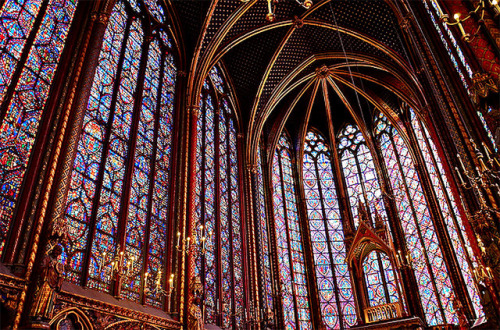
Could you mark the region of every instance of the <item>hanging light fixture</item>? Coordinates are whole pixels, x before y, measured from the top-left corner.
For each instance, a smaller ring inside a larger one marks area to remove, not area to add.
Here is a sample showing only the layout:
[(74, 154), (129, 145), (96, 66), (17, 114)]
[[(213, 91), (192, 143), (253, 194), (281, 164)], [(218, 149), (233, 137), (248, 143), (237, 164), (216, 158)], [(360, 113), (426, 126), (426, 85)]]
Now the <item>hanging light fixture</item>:
[[(275, 11), (276, 7), (276, 4), (280, 1), (278, 0), (267, 0), (268, 13), (266, 15), (266, 20), (269, 22), (274, 22), (276, 19)], [(300, 6), (306, 9), (307, 9), (311, 8), (313, 4), (313, 0), (295, 0)], [(239, 0), (244, 3), (245, 3), (249, 1), (250, 0)]]

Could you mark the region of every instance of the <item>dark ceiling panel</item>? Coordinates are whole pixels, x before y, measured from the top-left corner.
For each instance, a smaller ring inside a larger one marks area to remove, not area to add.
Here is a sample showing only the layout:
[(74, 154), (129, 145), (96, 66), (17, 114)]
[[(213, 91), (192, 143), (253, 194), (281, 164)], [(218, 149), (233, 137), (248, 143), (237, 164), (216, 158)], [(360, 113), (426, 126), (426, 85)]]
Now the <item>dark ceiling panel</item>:
[(206, 14), (208, 8), (210, 3), (209, 1), (172, 1), (172, 3), (177, 12), (186, 47), (187, 57), (190, 58), (193, 53), (197, 43)]
[(226, 67), (233, 81), (243, 115), (249, 115), (250, 110), (260, 82), (267, 66), (269, 59), (273, 54), (288, 28), (284, 27), (263, 33), (260, 38), (252, 38), (227, 53), (223, 58)]
[(390, 7), (386, 4), (385, 0), (355, 0), (341, 1), (335, 0), (324, 6), (319, 10), (314, 12), (311, 17), (323, 21), (334, 23), (336, 22), (339, 26), (346, 27), (366, 34), (383, 43), (403, 56), (404, 52), (400, 39), (398, 23)]

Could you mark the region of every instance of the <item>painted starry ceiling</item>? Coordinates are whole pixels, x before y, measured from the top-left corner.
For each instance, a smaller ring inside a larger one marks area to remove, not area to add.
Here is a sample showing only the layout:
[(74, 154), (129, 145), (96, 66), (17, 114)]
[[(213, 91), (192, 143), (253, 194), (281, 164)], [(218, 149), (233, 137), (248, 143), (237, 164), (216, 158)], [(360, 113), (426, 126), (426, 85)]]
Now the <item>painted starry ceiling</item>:
[(286, 126), (289, 131), (300, 131), (299, 122), (309, 121), (320, 128), (324, 123), (324, 111), (329, 108), (336, 123), (355, 120), (355, 113), (362, 117), (371, 114), (372, 108), (397, 108), (400, 99), (405, 95), (410, 102), (413, 97), (409, 91), (414, 89), (410, 82), (413, 73), (398, 16), (390, 1), (380, 0), (315, 0), (313, 6), (306, 10), (293, 0), (279, 0), (276, 4), (276, 20), (271, 23), (266, 20), (267, 0), (251, 0), (245, 3), (238, 0), (221, 0), (216, 1), (171, 1), (179, 20), (187, 57), (197, 58), (197, 70), (203, 73), (203, 66), (209, 68), (218, 62), (226, 69), (243, 122), (244, 131), (252, 132), (279, 131)]

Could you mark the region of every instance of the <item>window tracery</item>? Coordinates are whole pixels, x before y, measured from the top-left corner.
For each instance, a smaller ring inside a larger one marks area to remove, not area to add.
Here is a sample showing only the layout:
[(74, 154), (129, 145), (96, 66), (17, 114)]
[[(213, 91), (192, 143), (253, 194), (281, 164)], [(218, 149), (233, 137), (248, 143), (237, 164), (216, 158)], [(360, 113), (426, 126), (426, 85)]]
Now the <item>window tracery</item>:
[(369, 207), (367, 211), (372, 212), (370, 215), (372, 222), (376, 210), (383, 218), (387, 219), (387, 217), (382, 199), (382, 195), (372, 155), (366, 143), (362, 133), (357, 126), (347, 125), (341, 132), (339, 136), (339, 144), (338, 148), (341, 158), (341, 165), (345, 178), (348, 195), (355, 226), (357, 227), (359, 219), (358, 210), (359, 201)]
[(353, 326), (357, 323), (357, 318), (354, 300), (353, 290), (346, 260), (346, 250), (343, 227), (333, 175), (330, 150), (323, 137), (317, 133), (309, 131), (306, 136), (304, 149), (303, 170), (305, 196), (317, 282), (321, 312), (326, 326), (331, 329), (338, 329)]
[(118, 1), (111, 14), (85, 114), (83, 128), (78, 146), (67, 199), (66, 218), (69, 228), (70, 241), (65, 256), (68, 260), (67, 279), (75, 283), (85, 283), (89, 287), (110, 293), (113, 280), (120, 268), (125, 275), (122, 279), (121, 296), (138, 303), (142, 298), (148, 305), (161, 308), (165, 302), (162, 296), (153, 294), (151, 289), (158, 283), (165, 285), (169, 192), (174, 90), (176, 71), (170, 43), (166, 34), (166, 22), (162, 21), (152, 28), (149, 36), (144, 28), (152, 21), (148, 10), (157, 11), (164, 10), (157, 5), (140, 2)]

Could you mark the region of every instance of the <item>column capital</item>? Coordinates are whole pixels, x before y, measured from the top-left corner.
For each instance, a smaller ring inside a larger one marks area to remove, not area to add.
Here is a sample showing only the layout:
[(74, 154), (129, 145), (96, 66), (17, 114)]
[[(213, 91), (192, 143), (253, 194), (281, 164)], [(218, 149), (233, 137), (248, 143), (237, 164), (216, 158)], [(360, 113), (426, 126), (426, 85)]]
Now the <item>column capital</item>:
[(188, 114), (192, 115), (193, 116), (198, 117), (200, 111), (200, 107), (197, 105), (190, 105), (192, 106), (187, 106), (187, 110)]
[(252, 173), (257, 173), (258, 169), (258, 168), (257, 164), (247, 164), (246, 168), (247, 170), (248, 171)]
[(110, 15), (110, 13), (104, 12), (95, 12), (95, 11), (91, 13), (91, 20), (93, 21), (97, 21), (97, 22), (102, 24), (105, 25), (108, 23)]

